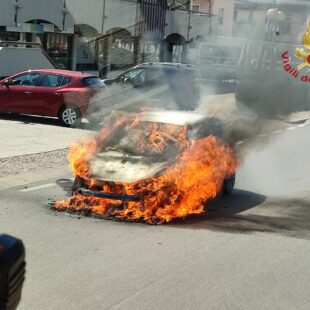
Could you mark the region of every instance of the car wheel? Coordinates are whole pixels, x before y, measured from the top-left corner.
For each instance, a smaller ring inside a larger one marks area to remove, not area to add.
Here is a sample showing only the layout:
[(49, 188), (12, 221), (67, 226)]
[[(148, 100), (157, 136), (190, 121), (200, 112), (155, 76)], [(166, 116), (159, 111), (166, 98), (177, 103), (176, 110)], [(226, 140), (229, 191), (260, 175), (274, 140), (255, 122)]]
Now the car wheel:
[(64, 106), (59, 112), (59, 116), (58, 116), (61, 123), (65, 126), (75, 127), (80, 125), (81, 123), (81, 114), (80, 110), (76, 107), (72, 106)]
[(223, 189), (223, 194), (226, 195), (230, 195), (232, 192), (234, 188), (235, 182), (235, 174), (232, 175), (232, 176), (224, 180)]

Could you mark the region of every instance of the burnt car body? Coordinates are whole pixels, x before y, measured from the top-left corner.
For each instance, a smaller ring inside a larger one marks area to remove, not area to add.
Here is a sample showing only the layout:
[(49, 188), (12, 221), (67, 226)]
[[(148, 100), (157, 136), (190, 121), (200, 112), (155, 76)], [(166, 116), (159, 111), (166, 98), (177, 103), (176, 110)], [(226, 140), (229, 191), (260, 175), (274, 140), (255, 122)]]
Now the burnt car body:
[(175, 63), (144, 63), (129, 69), (113, 79), (107, 79), (103, 80), (106, 86), (117, 85), (122, 86), (122, 89), (126, 89), (125, 98), (132, 96), (129, 92), (133, 88), (138, 93), (143, 93), (150, 103), (155, 105), (160, 102), (173, 103), (176, 109), (185, 110), (195, 110), (198, 105), (200, 97), (200, 76), (195, 66), (191, 65)]
[[(123, 189), (113, 193), (102, 190), (105, 184), (127, 184), (139, 182), (146, 182), (151, 178), (161, 175), (176, 162), (176, 158), (182, 151), (182, 147), (179, 147), (177, 139), (175, 137), (179, 135), (178, 129), (186, 128), (186, 136), (192, 140), (203, 138), (211, 135), (223, 140), (223, 124), (219, 119), (196, 112), (174, 111), (165, 111), (156, 110), (152, 111), (142, 112), (139, 115), (140, 125), (125, 135), (120, 131), (116, 133), (111, 141), (105, 141), (104, 150), (95, 154), (89, 162), (91, 175), (89, 177), (91, 181), (76, 176), (73, 186), (73, 194), (118, 200), (125, 202), (128, 201), (139, 201), (140, 197), (133, 195), (125, 195)], [(171, 135), (167, 137), (167, 146), (161, 153), (156, 150), (148, 150), (138, 151), (137, 145), (142, 142), (140, 137), (148, 135), (145, 123), (155, 124), (160, 132), (162, 126), (172, 125), (175, 132), (174, 136)], [(221, 194), (230, 194), (234, 188), (235, 180), (235, 175), (232, 175), (223, 182)]]

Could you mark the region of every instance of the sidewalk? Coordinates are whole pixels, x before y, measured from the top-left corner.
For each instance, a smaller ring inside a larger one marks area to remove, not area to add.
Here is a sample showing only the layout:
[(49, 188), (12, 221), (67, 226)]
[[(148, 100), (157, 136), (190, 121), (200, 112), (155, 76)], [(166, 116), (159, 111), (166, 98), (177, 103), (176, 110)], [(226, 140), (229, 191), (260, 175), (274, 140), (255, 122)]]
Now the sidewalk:
[(67, 128), (52, 124), (28, 122), (24, 122), (21, 120), (11, 120), (7, 118), (5, 119), (0, 119), (0, 132), (1, 136), (0, 151), (0, 159), (16, 156), (26, 155), (47, 152), (67, 148), (72, 141), (78, 140), (81, 136), (89, 134), (87, 130)]

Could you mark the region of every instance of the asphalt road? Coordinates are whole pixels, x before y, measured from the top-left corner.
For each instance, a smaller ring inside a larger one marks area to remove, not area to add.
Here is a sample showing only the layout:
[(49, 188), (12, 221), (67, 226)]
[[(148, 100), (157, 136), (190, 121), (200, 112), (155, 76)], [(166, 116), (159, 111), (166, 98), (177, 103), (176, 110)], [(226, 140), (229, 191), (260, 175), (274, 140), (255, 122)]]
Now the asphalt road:
[(229, 197), (223, 198), (209, 205), (207, 214), (160, 226), (108, 221), (52, 212), (47, 206), (47, 199), (61, 199), (66, 196), (72, 183), (71, 176), (64, 168), (54, 172), (44, 169), (31, 176), (32, 183), (17, 176), (15, 182), (10, 178), (10, 185), (0, 191), (0, 226), (2, 231), (22, 238), (27, 247), (27, 277), (20, 309), (30, 310), (83, 309), (225, 309), (309, 309), (310, 299), (310, 163), (309, 127), (296, 128), (273, 134), (267, 141), (265, 136), (257, 145), (246, 153), (238, 175), (237, 190)]

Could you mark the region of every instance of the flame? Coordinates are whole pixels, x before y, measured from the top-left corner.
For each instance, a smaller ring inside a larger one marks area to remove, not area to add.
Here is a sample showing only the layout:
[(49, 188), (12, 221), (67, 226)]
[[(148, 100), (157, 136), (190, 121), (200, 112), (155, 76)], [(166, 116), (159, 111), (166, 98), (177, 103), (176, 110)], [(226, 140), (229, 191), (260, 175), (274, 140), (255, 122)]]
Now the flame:
[[(101, 189), (105, 192), (139, 196), (142, 200), (138, 202), (125, 202), (84, 196), (76, 194), (65, 201), (56, 202), (53, 207), (58, 210), (63, 211), (83, 212), (105, 217), (114, 217), (118, 219), (126, 219), (132, 221), (143, 221), (154, 224), (160, 224), (178, 218), (182, 218), (192, 214), (199, 214), (204, 212), (204, 202), (217, 196), (221, 191), (224, 180), (235, 173), (238, 163), (233, 149), (225, 145), (214, 136), (210, 136), (193, 141), (188, 139), (186, 127), (165, 124), (149, 123), (144, 131), (139, 134), (139, 142), (136, 146), (138, 151), (150, 151), (157, 154), (164, 152), (167, 142), (172, 139), (181, 151), (172, 165), (158, 176), (130, 184), (105, 182)], [(109, 145), (110, 138), (120, 130), (128, 132), (139, 125), (139, 119), (122, 118), (106, 125), (97, 136), (88, 139), (84, 138), (81, 142), (72, 144), (68, 157), (73, 174), (88, 180), (89, 189), (95, 188), (96, 180), (91, 180), (89, 161), (95, 153)], [(146, 132), (150, 132), (146, 139), (141, 138)]]
[(302, 48), (296, 48), (295, 57), (298, 59), (303, 61), (304, 62), (297, 66), (297, 69), (300, 70), (308, 66), (310, 66), (310, 24), (308, 24), (307, 30), (302, 39), (302, 44), (306, 50), (306, 51)]
[(309, 50), (310, 50), (310, 24), (308, 24), (306, 33), (304, 35), (302, 39), (302, 43), (305, 48)]

